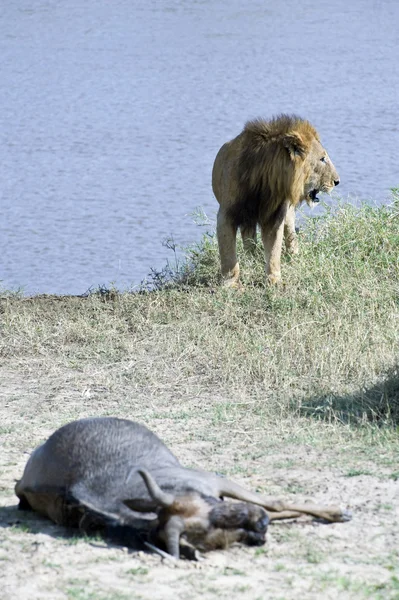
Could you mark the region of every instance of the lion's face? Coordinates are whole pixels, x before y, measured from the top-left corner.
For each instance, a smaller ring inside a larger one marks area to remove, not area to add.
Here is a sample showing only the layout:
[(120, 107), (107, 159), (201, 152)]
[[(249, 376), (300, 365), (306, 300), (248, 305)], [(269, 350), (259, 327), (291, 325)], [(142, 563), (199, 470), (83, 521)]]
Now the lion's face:
[(328, 154), (318, 140), (314, 139), (311, 144), (311, 148), (305, 160), (305, 168), (308, 174), (305, 180), (303, 199), (310, 205), (319, 201), (316, 195), (320, 192), (330, 193), (334, 187), (339, 184), (340, 180), (339, 176)]

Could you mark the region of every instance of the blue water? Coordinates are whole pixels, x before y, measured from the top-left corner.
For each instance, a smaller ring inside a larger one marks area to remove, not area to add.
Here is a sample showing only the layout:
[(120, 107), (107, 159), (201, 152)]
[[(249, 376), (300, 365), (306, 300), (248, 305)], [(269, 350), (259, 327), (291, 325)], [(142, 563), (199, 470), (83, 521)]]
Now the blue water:
[(171, 253), (161, 243), (168, 236), (183, 245), (199, 239), (202, 230), (196, 226), (191, 215), (200, 206), (214, 220), (217, 206), (210, 187), (211, 167), (221, 143), (238, 134), (247, 119), (294, 111), (314, 123), (340, 174), (342, 183), (337, 191), (347, 202), (362, 198), (378, 203), (387, 202), (390, 188), (399, 185), (399, 3), (394, 0), (267, 1), (243, 0), (14, 0), (0, 5), (0, 63), (1, 75), (0, 108), (0, 285), (9, 289), (23, 288), (26, 293), (83, 293), (91, 286), (113, 283), (123, 289), (137, 285), (152, 267), (161, 268)]

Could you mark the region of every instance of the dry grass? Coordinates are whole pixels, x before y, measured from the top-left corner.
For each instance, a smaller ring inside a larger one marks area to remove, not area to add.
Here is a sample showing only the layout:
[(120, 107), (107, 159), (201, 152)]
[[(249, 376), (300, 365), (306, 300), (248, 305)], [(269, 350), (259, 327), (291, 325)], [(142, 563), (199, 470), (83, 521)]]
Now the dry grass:
[(355, 209), (347, 207), (309, 222), (301, 236), (301, 256), (283, 266), (285, 284), (277, 288), (266, 288), (264, 284), (263, 263), (260, 247), (254, 259), (242, 257), (245, 290), (241, 293), (219, 288), (217, 250), (214, 238), (206, 235), (200, 248), (190, 250), (188, 259), (171, 282), (154, 291), (132, 294), (93, 294), (87, 298), (67, 297), (37, 297), (26, 299), (10, 296), (3, 298), (0, 349), (2, 358), (12, 357), (22, 364), (33, 359), (37, 368), (59, 365), (82, 369), (92, 362), (118, 372), (119, 377), (133, 377), (136, 389), (152, 393), (181, 386), (203, 391), (219, 389), (231, 396), (249, 396), (257, 409), (272, 419), (277, 409), (279, 417), (311, 409), (331, 419), (357, 421), (374, 417), (390, 422), (398, 418), (398, 405), (394, 398), (389, 399), (379, 383), (388, 377), (390, 390), (395, 379), (398, 349), (399, 287), (399, 214), (394, 203), (392, 207)]
[[(222, 597), (238, 594), (243, 598), (399, 598), (398, 464), (399, 376), (396, 371), (398, 348), (399, 215), (395, 204), (384, 208), (343, 208), (307, 223), (301, 234), (301, 256), (283, 265), (284, 285), (272, 289), (264, 287), (263, 264), (260, 248), (253, 259), (241, 257), (245, 290), (240, 293), (219, 288), (217, 250), (213, 236), (206, 235), (200, 247), (189, 250), (187, 263), (174, 270), (166, 285), (163, 274), (154, 274), (157, 290), (135, 294), (97, 293), (86, 298), (50, 297), (19, 298), (5, 293), (0, 302), (0, 432), (3, 448), (0, 466), (0, 519), (6, 589), (4, 598), (73, 598), (84, 599)], [(260, 550), (236, 548), (209, 556), (199, 567), (184, 562), (173, 568), (153, 556), (133, 556), (121, 550), (64, 538), (61, 530), (37, 517), (16, 513), (12, 478), (19, 477), (29, 451), (59, 425), (81, 416), (114, 414), (145, 422), (172, 447), (185, 464), (223, 472), (248, 486), (279, 495), (350, 505), (356, 517), (350, 524), (328, 526), (291, 524), (272, 526), (267, 546)]]

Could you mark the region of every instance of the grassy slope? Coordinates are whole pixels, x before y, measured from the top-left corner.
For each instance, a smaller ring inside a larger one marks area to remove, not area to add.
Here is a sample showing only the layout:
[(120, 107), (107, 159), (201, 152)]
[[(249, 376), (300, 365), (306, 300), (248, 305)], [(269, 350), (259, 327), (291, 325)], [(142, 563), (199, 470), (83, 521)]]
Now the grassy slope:
[[(203, 245), (189, 252), (188, 262), (170, 285), (150, 293), (107, 297), (7, 299), (2, 300), (3, 314), (0, 347), (1, 356), (45, 361), (45, 356), (65, 365), (94, 360), (116, 364), (136, 359), (141, 351), (152, 357), (135, 368), (136, 385), (169, 385), (183, 379), (201, 388), (230, 390), (231, 395), (248, 396), (261, 403), (256, 407), (272, 417), (277, 405), (282, 413), (314, 408), (316, 412), (328, 417), (360, 420), (374, 415), (387, 420), (399, 418), (394, 386), (398, 346), (399, 290), (399, 211), (395, 206), (387, 208), (341, 208), (336, 214), (310, 220), (300, 237), (301, 255), (283, 265), (284, 284), (276, 288), (265, 287), (261, 247), (254, 258), (240, 257), (245, 290), (241, 293), (219, 288), (217, 247), (213, 237), (205, 236)], [(390, 383), (386, 389), (377, 384), (388, 376)]]

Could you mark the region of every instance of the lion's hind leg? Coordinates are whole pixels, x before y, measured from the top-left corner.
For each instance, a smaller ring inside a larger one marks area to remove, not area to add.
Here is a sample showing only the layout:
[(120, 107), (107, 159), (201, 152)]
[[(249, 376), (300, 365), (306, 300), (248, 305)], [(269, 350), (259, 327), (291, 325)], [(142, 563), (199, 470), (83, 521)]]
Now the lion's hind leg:
[(234, 223), (231, 217), (220, 208), (217, 217), (217, 235), (221, 265), (221, 271), (224, 281), (224, 285), (227, 287), (239, 287), (239, 266), (236, 253), (236, 243), (237, 227)]

